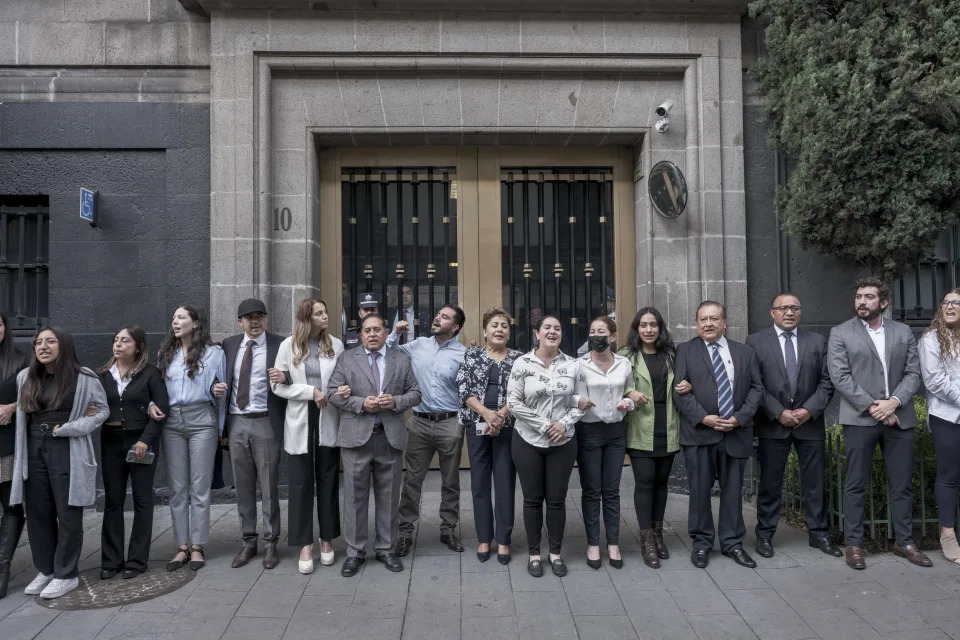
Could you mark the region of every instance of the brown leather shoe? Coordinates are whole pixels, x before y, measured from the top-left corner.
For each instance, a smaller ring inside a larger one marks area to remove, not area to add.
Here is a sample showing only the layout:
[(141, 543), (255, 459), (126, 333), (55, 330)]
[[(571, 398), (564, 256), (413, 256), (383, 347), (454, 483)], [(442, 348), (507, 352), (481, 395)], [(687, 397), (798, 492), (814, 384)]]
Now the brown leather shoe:
[(274, 569), (277, 565), (279, 561), (276, 545), (274, 543), (269, 545), (265, 545), (265, 551), (262, 563), (263, 567), (268, 570)]
[(847, 564), (852, 568), (858, 570), (863, 570), (867, 567), (863, 556), (863, 552), (862, 548), (850, 546), (847, 546), (845, 550), (845, 559)]
[(404, 557), (408, 555), (412, 546), (413, 539), (409, 537), (400, 537), (397, 544), (396, 549), (396, 555), (400, 557)]
[(256, 547), (248, 547), (244, 546), (235, 556), (231, 564), (232, 568), (239, 568), (244, 566), (258, 553)]
[(464, 552), (464, 547), (456, 534), (449, 533), (447, 534), (441, 534), (440, 541), (448, 547), (451, 551), (460, 552)]
[(652, 568), (660, 568), (661, 564), (656, 545), (654, 532), (650, 529), (640, 530), (640, 537), (642, 557), (646, 565)]
[(933, 563), (919, 548), (916, 544), (908, 544), (902, 547), (896, 543), (893, 548), (895, 555), (905, 558), (913, 564), (924, 567), (931, 567)]

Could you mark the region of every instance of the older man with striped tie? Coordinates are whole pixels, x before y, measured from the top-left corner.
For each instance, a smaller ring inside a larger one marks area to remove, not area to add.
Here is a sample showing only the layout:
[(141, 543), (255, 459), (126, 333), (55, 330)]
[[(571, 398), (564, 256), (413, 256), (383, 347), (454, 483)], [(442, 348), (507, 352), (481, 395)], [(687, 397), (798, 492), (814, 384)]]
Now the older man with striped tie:
[(711, 504), (711, 492), (715, 479), (720, 483), (719, 541), (721, 552), (743, 566), (754, 568), (757, 564), (742, 547), (746, 530), (742, 513), (742, 487), (745, 464), (753, 449), (753, 418), (762, 401), (763, 389), (758, 359), (753, 347), (725, 338), (726, 320), (724, 305), (710, 300), (701, 303), (696, 312), (697, 337), (677, 347), (675, 369), (675, 381), (687, 380), (693, 387), (691, 394), (673, 394), (681, 419), (680, 440), (688, 473), (689, 497), (688, 531), (694, 543), (690, 561), (698, 568), (706, 568), (714, 544), (715, 532)]

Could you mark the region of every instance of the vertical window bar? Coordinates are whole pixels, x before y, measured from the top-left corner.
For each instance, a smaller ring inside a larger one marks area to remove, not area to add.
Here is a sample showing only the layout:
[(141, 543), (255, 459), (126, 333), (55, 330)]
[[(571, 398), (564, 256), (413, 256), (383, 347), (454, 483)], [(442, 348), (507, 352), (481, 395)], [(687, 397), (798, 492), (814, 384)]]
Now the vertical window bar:
[(2, 202), (0, 202), (0, 291), (3, 295), (0, 304), (4, 308), (11, 308), (10, 294), (12, 282), (8, 260), (8, 248), (9, 234), (8, 230), (9, 220), (9, 216), (7, 210), (2, 208)]
[(349, 175), (350, 209), (350, 217), (349, 222), (351, 250), (348, 262), (349, 268), (349, 286), (350, 290), (349, 311), (347, 319), (348, 324), (353, 323), (358, 316), (356, 306), (359, 292), (357, 275), (359, 262), (357, 230), (359, 214), (357, 196), (357, 185), (355, 173), (351, 171)]
[(444, 172), (443, 179), (443, 200), (444, 206), (443, 229), (444, 262), (443, 266), (444, 282), (444, 300), (449, 302), (450, 296), (450, 260), (449, 253), (451, 216), (450, 211), (451, 187), (450, 177), (448, 172)]
[[(526, 324), (529, 325), (531, 306), (531, 290), (532, 264), (530, 263), (529, 240), (529, 194), (528, 169), (523, 169), (522, 195), (523, 199), (522, 206), (522, 233), (524, 262), (523, 267), (524, 299), (524, 304), (525, 308), (524, 315)], [(531, 349), (533, 342), (532, 335), (528, 332), (528, 340), (527, 349)], [(541, 309), (542, 314), (545, 311)]]
[(428, 203), (427, 207), (428, 217), (428, 226), (429, 262), (427, 266), (428, 290), (428, 301), (430, 309), (430, 313), (435, 313), (436, 308), (435, 303), (436, 276), (435, 235), (435, 199), (434, 195), (435, 191), (436, 183), (432, 167), (428, 167), (428, 179), (427, 183), (428, 187)]
[[(537, 200), (538, 216), (537, 223), (539, 250), (539, 270), (537, 279), (539, 283), (539, 305), (542, 311), (546, 313), (547, 306), (546, 295), (546, 276), (545, 259), (545, 233), (544, 172), (540, 171), (538, 176), (537, 189)], [(550, 312), (559, 314), (559, 310), (555, 309)]]
[[(367, 248), (366, 261), (364, 270), (365, 282), (364, 291), (358, 293), (370, 293), (373, 291), (375, 270), (374, 247), (374, 241), (375, 231), (378, 227), (375, 224), (375, 211), (372, 178), (372, 172), (369, 167), (365, 169), (365, 186), (366, 202), (367, 224), (366, 234), (367, 238)], [(351, 303), (351, 309), (354, 309), (354, 316), (359, 311), (352, 306), (356, 304), (359, 297), (355, 294)]]
[(905, 285), (905, 278), (901, 277), (899, 280), (899, 291), (900, 303), (901, 307), (899, 311), (900, 311), (900, 322), (906, 322)]
[(43, 249), (44, 244), (43, 223), (43, 215), (42, 210), (39, 206), (35, 209), (36, 213), (33, 217), (33, 221), (36, 226), (36, 240), (37, 238), (34, 279), (36, 291), (35, 305), (36, 309), (35, 317), (38, 319), (38, 325), (43, 314), (42, 309), (42, 298), (43, 284), (46, 273), (46, 261)]
[(515, 260), (514, 249), (514, 201), (515, 185), (513, 172), (508, 172), (505, 186), (507, 207), (506, 212), (507, 245), (508, 255), (508, 266), (507, 270), (509, 281), (509, 296), (510, 304), (509, 311), (514, 320), (511, 329), (511, 343), (517, 347), (517, 330), (519, 319), (516, 302), (516, 285), (514, 275)]
[(378, 311), (386, 320), (387, 312), (387, 297), (389, 274), (389, 225), (388, 194), (389, 184), (386, 171), (381, 169), (379, 186), (380, 194), (380, 220), (383, 243), (383, 249), (381, 254), (381, 258), (383, 269), (380, 273), (381, 295)]
[(576, 301), (577, 281), (577, 277), (575, 269), (576, 257), (576, 221), (575, 210), (576, 188), (575, 177), (572, 169), (567, 182), (568, 188), (568, 219), (570, 235), (569, 259), (570, 275), (569, 281), (570, 285), (570, 311), (572, 340), (571, 344), (575, 345), (579, 344), (577, 338), (577, 305)]
[(25, 252), (26, 218), (22, 207), (17, 207), (18, 231), (18, 249), (19, 263), (16, 294), (17, 317), (21, 325), (25, 317), (26, 291), (25, 276), (25, 259), (24, 261)]
[(404, 242), (403, 205), (403, 176), (401, 167), (396, 167), (396, 173), (397, 177), (396, 184), (396, 204), (398, 235), (398, 258), (395, 270), (397, 291), (397, 310), (396, 319), (401, 320), (404, 316), (402, 312), (403, 306), (402, 294), (405, 276), (404, 259)]
[(555, 167), (553, 172), (556, 179), (551, 184), (551, 191), (553, 195), (553, 215), (552, 219), (553, 231), (554, 255), (554, 299), (556, 307), (556, 312), (562, 316), (562, 301), (561, 303), (563, 268), (560, 252), (560, 224), (559, 201), (560, 197), (559, 169)]
[(601, 314), (610, 314), (610, 309), (606, 306), (609, 299), (608, 288), (607, 256), (606, 247), (608, 233), (607, 231), (612, 222), (612, 207), (610, 201), (612, 190), (612, 182), (607, 180), (598, 181), (599, 190), (600, 211), (599, 220), (600, 252), (600, 272)]
[(915, 267), (914, 282), (915, 280), (915, 301), (914, 310), (917, 318), (921, 318), (923, 309), (922, 307), (921, 290), (921, 272), (922, 264), (919, 260)]
[(592, 291), (591, 280), (594, 271), (593, 256), (593, 249), (591, 245), (589, 201), (589, 193), (591, 182), (587, 179), (583, 184), (583, 220), (585, 245), (585, 249), (584, 253), (586, 261), (584, 265), (585, 291), (585, 299), (586, 303), (585, 312), (585, 319), (587, 330), (589, 330), (589, 324), (593, 317)]
[(419, 288), (420, 267), (419, 254), (420, 237), (419, 232), (419, 195), (420, 185), (418, 173), (415, 169), (412, 173), (411, 185), (412, 199), (412, 236), (413, 262), (412, 269), (413, 317), (414, 332), (417, 337), (421, 336), (420, 321)]

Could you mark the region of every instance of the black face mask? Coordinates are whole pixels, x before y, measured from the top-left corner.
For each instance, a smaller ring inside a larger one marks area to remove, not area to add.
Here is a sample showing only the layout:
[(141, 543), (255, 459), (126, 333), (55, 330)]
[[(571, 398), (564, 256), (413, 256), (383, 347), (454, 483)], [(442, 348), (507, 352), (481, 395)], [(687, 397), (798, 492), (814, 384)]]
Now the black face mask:
[(602, 352), (609, 348), (609, 337), (604, 335), (595, 335), (593, 336), (589, 336), (588, 341), (589, 349), (598, 352)]

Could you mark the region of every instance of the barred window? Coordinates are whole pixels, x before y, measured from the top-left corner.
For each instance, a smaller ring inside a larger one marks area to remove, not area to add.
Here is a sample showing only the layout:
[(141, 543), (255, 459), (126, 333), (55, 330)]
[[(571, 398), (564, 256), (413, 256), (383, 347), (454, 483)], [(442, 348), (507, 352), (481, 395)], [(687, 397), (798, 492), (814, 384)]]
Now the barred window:
[(30, 196), (12, 196), (0, 195), (0, 307), (7, 315), (8, 329), (16, 332), (31, 333), (48, 322), (49, 254), (49, 197), (40, 195)]
[(939, 305), (940, 300), (947, 291), (958, 286), (960, 282), (960, 226), (952, 225), (940, 234), (929, 255), (910, 268), (893, 283), (893, 318), (919, 328), (928, 326)]

